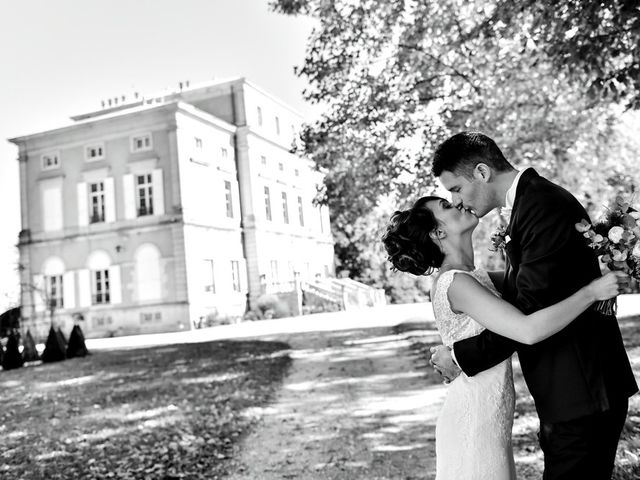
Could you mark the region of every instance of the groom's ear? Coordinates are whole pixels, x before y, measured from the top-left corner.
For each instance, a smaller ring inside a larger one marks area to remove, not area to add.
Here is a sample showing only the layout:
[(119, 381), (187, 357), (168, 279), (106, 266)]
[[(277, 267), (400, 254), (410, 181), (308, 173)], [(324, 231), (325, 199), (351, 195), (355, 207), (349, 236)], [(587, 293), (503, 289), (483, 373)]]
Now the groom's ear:
[(488, 183), (492, 177), (492, 172), (491, 168), (486, 164), (482, 163), (478, 163), (475, 167), (473, 173), (473, 177), (477, 180), (483, 182)]

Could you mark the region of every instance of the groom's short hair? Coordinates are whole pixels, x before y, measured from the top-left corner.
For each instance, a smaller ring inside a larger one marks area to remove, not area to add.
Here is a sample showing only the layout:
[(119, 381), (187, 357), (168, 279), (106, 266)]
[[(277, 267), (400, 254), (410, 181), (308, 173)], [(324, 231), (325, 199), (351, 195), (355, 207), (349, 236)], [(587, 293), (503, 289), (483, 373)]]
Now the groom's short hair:
[(514, 168), (506, 159), (501, 150), (491, 138), (481, 133), (464, 131), (452, 136), (439, 145), (435, 152), (432, 167), (432, 172), (435, 177), (439, 177), (443, 171), (447, 171), (470, 178), (477, 164), (484, 163), (493, 169), (500, 172), (513, 170)]

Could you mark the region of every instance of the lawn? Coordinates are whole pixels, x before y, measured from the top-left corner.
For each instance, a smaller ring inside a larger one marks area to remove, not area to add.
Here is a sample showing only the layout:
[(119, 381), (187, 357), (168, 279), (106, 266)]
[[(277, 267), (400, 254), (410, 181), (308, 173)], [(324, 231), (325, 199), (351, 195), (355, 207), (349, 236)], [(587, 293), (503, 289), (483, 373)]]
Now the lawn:
[(236, 445), (257, 420), (256, 409), (269, 403), (289, 368), (288, 345), (278, 342), (246, 341), (218, 341), (136, 349), (98, 352), (88, 357), (0, 372), (2, 407), (0, 411), (0, 478), (5, 479), (178, 479), (212, 479), (224, 477)]

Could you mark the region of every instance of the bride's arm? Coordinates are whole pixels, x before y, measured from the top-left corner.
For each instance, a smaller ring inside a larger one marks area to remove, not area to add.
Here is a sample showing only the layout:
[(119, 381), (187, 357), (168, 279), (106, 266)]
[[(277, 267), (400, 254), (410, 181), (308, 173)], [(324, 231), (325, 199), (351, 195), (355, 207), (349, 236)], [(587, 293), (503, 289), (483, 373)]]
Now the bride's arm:
[(524, 344), (532, 345), (549, 337), (563, 329), (594, 302), (613, 297), (618, 294), (618, 277), (613, 272), (595, 280), (566, 299), (551, 306), (526, 315), (510, 304), (494, 295), (470, 275), (456, 273), (449, 287), (448, 294), (452, 310), (465, 313), (489, 330)]

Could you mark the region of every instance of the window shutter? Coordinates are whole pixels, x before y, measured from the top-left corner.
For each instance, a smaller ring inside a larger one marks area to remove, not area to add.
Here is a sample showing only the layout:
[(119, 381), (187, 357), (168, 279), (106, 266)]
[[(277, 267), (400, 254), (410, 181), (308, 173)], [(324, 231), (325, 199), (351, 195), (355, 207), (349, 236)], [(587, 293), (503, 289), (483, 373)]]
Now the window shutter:
[(75, 308), (75, 272), (70, 271), (63, 274), (63, 300), (64, 308)]
[(110, 223), (115, 222), (116, 218), (115, 204), (115, 200), (114, 177), (108, 177), (104, 179), (104, 190), (105, 212), (105, 222)]
[(164, 198), (164, 194), (163, 173), (162, 169), (156, 169), (152, 171), (153, 193), (153, 206), (155, 215), (162, 215), (165, 213)]
[(120, 265), (112, 265), (109, 269), (109, 288), (110, 304), (120, 304), (122, 301)]
[(89, 269), (83, 269), (78, 271), (78, 288), (79, 292), (78, 305), (80, 307), (88, 307), (92, 304), (91, 300), (92, 282), (91, 273)]
[(78, 220), (78, 226), (87, 226), (89, 222), (88, 203), (88, 188), (86, 182), (82, 182), (77, 184), (77, 198)]
[(134, 176), (131, 174), (125, 174), (122, 181), (123, 183), (123, 191), (124, 207), (125, 219), (135, 219), (136, 217), (135, 187), (134, 182)]
[(33, 276), (33, 296), (34, 308), (36, 312), (41, 312), (45, 311), (45, 302), (46, 294), (45, 287), (44, 276), (39, 274)]

